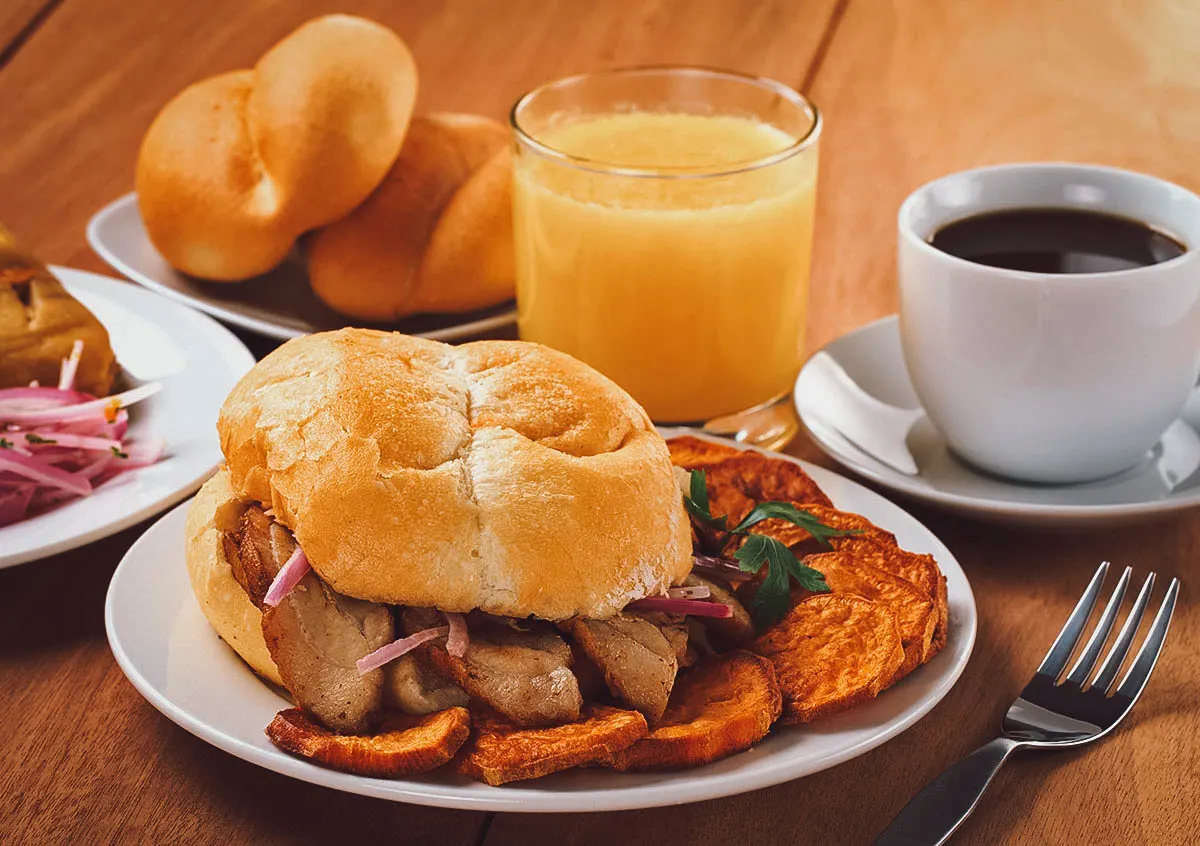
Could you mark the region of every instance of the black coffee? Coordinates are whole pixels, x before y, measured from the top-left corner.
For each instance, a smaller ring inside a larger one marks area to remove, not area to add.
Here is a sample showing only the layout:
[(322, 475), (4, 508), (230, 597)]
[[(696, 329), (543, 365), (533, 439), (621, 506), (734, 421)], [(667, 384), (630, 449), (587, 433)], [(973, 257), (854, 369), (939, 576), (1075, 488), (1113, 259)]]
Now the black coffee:
[(1183, 244), (1142, 222), (1118, 216), (1072, 209), (1028, 208), (985, 213), (950, 223), (936, 232), (929, 241), (934, 247), (951, 255), (976, 263), (1015, 270), (1056, 274), (1101, 273), (1152, 265), (1175, 258), (1187, 250)]

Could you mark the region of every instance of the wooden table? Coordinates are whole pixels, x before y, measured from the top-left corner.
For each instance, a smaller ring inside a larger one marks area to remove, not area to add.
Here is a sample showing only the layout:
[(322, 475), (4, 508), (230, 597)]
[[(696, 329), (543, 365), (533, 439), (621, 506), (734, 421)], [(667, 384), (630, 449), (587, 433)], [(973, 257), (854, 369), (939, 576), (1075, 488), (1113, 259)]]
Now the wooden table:
[[(810, 93), (827, 117), (809, 341), (812, 348), (895, 308), (893, 215), (903, 196), (922, 181), (963, 167), (1009, 160), (1072, 159), (1133, 167), (1200, 189), (1200, 9), (1188, 1), (885, 0), (611, 0), (607, 3), (464, 0), (345, 0), (337, 6), (389, 23), (413, 46), (421, 71), (421, 108), (476, 111), (500, 118), (522, 90), (565, 73), (633, 63), (697, 62), (770, 75)], [(277, 776), (221, 753), (166, 721), (133, 691), (110, 656), (101, 623), (104, 594), (111, 571), (145, 525), (75, 552), (0, 573), (0, 842), (244, 842), (273, 840), (469, 844), (867, 843), (922, 783), (990, 736), (1094, 567), (1103, 557), (1197, 582), (1200, 513), (1149, 526), (1057, 536), (971, 523), (913, 505), (913, 511), (952, 547), (973, 581), (981, 627), (974, 655), (960, 683), (928, 717), (888, 745), (823, 774), (740, 797), (677, 808), (599, 815), (541, 816), (470, 813), (406, 806), (344, 795)], [(150, 0), (4, 0), (0, 5), (0, 217), (49, 261), (105, 271), (84, 243), (84, 224), (95, 209), (130, 188), (137, 142), (158, 108), (185, 84), (214, 72), (250, 65), (265, 48), (325, 5), (315, 0), (207, 0), (191, 3)], [(1141, 704), (1116, 736), (1087, 751), (1016, 759), (1006, 768), (957, 843), (1194, 843), (1200, 823), (1200, 616), (1186, 589), (1162, 662)], [(798, 441), (792, 452), (828, 465), (810, 443)]]

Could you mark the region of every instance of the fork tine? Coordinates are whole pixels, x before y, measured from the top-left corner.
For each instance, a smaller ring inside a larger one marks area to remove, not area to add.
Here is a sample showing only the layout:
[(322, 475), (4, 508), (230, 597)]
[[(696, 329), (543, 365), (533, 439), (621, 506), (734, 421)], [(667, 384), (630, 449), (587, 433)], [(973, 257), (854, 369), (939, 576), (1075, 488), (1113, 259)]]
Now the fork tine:
[(1118, 688), (1117, 694), (1136, 700), (1147, 682), (1161, 651), (1169, 626), (1175, 605), (1179, 584), (1178, 579), (1172, 579), (1145, 641), (1139, 651), (1137, 657)]
[(1112, 685), (1122, 664), (1128, 653), (1148, 604), (1155, 580), (1155, 575), (1152, 571), (1146, 579), (1136, 598), (1132, 608), (1092, 684), (1092, 689), (1106, 692)]
[(1114, 624), (1132, 574), (1132, 567), (1126, 567), (1113, 592), (1084, 648), (1065, 681), (1082, 686), (1094, 668)]
[(1099, 592), (1110, 563), (1106, 561), (1101, 564), (1036, 672), (1054, 679), (1062, 672), (1084, 629), (1097, 600)]

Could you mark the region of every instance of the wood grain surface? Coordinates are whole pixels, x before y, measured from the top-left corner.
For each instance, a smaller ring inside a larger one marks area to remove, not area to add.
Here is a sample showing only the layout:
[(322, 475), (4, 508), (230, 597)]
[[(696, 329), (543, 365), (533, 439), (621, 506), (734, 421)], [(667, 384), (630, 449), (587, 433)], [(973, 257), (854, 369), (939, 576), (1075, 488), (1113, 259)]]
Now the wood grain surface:
[[(904, 195), (923, 181), (959, 168), (1008, 160), (1067, 159), (1130, 166), (1200, 189), (1200, 8), (1194, 2), (1094, 0), (955, 0), (770, 2), (615, 0), (606, 3), (463, 0), (348, 0), (335, 7), (312, 0), (213, 0), (189, 4), (138, 0), (62, 0), (39, 19), (40, 3), (11, 0), (0, 7), (0, 51), (32, 20), (37, 24), (0, 65), (0, 217), (50, 261), (104, 271), (83, 240), (84, 224), (97, 207), (130, 189), (136, 144), (159, 106), (184, 85), (204, 75), (250, 64), (264, 49), (308, 16), (333, 9), (363, 13), (393, 26), (412, 46), (421, 69), (421, 109), (473, 110), (500, 117), (521, 91), (557, 75), (601, 66), (691, 61), (762, 73), (808, 90), (826, 116), (809, 342), (811, 348), (894, 308), (894, 213)], [(980, 633), (973, 658), (959, 684), (928, 717), (886, 746), (820, 775), (738, 797), (669, 809), (573, 816), (489, 815), (388, 804), (305, 785), (245, 764), (201, 742), (161, 717), (124, 679), (107, 649), (102, 622), (103, 595), (114, 566), (145, 525), (76, 551), (0, 574), (0, 842), (385, 842), (451, 844), (867, 844), (920, 785), (991, 736), (1100, 559), (1183, 577), (1186, 586), (1165, 653), (1143, 700), (1117, 735), (1083, 752), (1019, 756), (1008, 765), (955, 843), (1192, 843), (1200, 826), (1200, 620), (1190, 597), (1200, 571), (1200, 514), (1129, 529), (1054, 536), (960, 520), (914, 505), (911, 510), (949, 545), (970, 576), (979, 605)], [(830, 466), (807, 440), (789, 451)]]

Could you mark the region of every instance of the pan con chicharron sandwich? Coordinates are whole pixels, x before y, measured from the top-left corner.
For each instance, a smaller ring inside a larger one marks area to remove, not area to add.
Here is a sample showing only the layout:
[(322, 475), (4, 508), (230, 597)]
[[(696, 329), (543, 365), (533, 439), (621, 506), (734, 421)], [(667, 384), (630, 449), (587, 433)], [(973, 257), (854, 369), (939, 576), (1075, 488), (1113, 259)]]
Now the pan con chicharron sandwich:
[[(646, 415), (617, 385), (571, 357), (526, 342), (484, 341), (457, 346), (358, 328), (314, 335), (283, 344), (240, 381), (221, 411), (218, 428), (227, 465), (201, 489), (187, 516), (187, 566), (200, 607), (216, 631), (262, 677), (286, 689), (297, 707), (282, 711), (266, 729), (282, 749), (340, 769), (387, 778), (427, 771), (453, 761), (457, 770), (495, 785), (586, 764), (620, 769), (696, 765), (753, 746), (783, 713), (785, 721), (806, 721), (805, 709), (796, 703), (811, 678), (780, 687), (794, 663), (786, 654), (794, 635), (788, 622), (814, 593), (795, 587), (786, 575), (771, 625), (756, 627), (771, 568), (740, 567), (737, 556), (774, 533), (800, 548), (815, 538), (841, 537), (861, 545), (876, 542), (858, 529), (836, 530), (817, 522), (762, 521), (763, 534), (754, 542), (729, 521), (754, 510), (753, 490), (721, 481), (723, 464), (741, 459), (720, 447), (681, 438), (676, 464), (705, 465), (713, 502), (673, 463), (671, 452)], [(820, 696), (846, 702), (874, 694), (937, 650), (935, 597), (917, 593), (923, 631), (903, 642), (900, 611), (876, 598), (815, 596), (839, 600), (831, 609), (802, 613), (800, 626), (854, 625), (875, 653), (854, 663)], [(806, 673), (832, 659), (826, 654), (808, 655)]]

